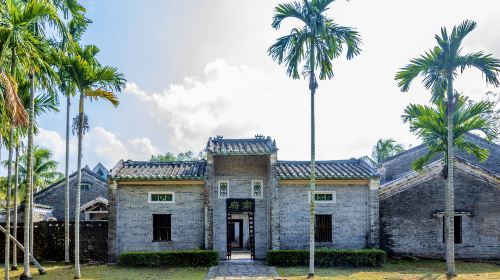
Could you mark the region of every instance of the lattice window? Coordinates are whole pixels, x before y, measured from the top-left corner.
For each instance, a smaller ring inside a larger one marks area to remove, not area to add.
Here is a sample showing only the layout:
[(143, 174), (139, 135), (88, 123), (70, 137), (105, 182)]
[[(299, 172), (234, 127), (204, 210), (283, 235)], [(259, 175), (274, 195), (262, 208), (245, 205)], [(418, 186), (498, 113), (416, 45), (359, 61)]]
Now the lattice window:
[(148, 202), (151, 203), (174, 203), (175, 199), (175, 193), (173, 192), (150, 192), (149, 195)]
[(229, 182), (227, 181), (219, 181), (218, 186), (218, 197), (221, 198), (225, 198), (229, 197)]
[(331, 242), (332, 240), (332, 216), (330, 215), (315, 215), (315, 241), (318, 242)]
[(262, 198), (263, 196), (263, 181), (261, 180), (253, 180), (252, 183), (252, 197), (257, 198)]
[(153, 214), (153, 241), (171, 241), (171, 215), (169, 214)]
[(315, 192), (315, 202), (322, 203), (335, 203), (336, 197), (334, 190), (329, 192)]

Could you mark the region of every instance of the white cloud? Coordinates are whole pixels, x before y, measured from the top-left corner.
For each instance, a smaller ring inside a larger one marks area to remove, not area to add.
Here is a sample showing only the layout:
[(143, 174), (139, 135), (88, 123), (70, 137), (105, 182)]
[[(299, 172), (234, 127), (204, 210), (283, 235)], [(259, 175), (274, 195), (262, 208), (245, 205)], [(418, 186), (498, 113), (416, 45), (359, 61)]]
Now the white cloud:
[(217, 60), (207, 64), (201, 77), (186, 77), (182, 84), (173, 84), (166, 90), (160, 93), (146, 93), (133, 83), (127, 84), (127, 91), (133, 94), (142, 105), (143, 111), (149, 112), (158, 127), (157, 131), (165, 131), (165, 136), (168, 137), (170, 151), (178, 152), (188, 150), (198, 151), (202, 149), (208, 137), (218, 134), (222, 134), (227, 137), (252, 137), (256, 133), (272, 130), (270, 124), (276, 124), (273, 119), (273, 115), (278, 105), (282, 112), (287, 110), (278, 99), (280, 96), (276, 94), (276, 89), (271, 80), (261, 71), (245, 66), (230, 66), (223, 60)]
[(151, 141), (147, 138), (143, 137), (143, 138), (130, 139), (125, 141), (120, 140), (116, 135), (108, 131), (102, 127), (96, 127), (91, 129), (84, 139), (85, 151), (90, 159), (98, 160), (110, 168), (121, 159), (148, 160), (152, 154), (156, 154), (159, 153), (159, 149), (152, 145)]
[[(83, 144), (83, 149), (82, 166), (89, 165), (91, 168), (99, 162), (103, 163), (107, 168), (111, 168), (121, 159), (148, 160), (152, 155), (161, 152), (151, 142), (148, 138), (144, 137), (125, 140), (121, 140), (118, 136), (102, 127), (93, 127), (84, 137)], [(53, 158), (59, 162), (59, 170), (64, 170), (65, 156), (65, 139), (57, 132), (40, 128), (40, 133), (36, 136), (35, 143), (51, 150), (53, 154)], [(72, 136), (70, 142), (70, 170), (76, 170), (77, 148), (77, 138)]]

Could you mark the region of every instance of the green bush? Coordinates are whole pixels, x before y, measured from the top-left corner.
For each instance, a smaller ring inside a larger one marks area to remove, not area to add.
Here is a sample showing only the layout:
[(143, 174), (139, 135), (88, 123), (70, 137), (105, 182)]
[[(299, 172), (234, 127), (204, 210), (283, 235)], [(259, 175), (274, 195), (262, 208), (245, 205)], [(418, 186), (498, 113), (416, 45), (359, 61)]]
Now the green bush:
[[(315, 265), (322, 267), (344, 266), (351, 267), (381, 267), (386, 261), (386, 252), (381, 250), (375, 249), (351, 250), (318, 249), (317, 249), (315, 252)], [(268, 252), (267, 261), (270, 265), (283, 266), (301, 266), (308, 265), (309, 261), (309, 250), (275, 250)]]
[(188, 250), (186, 251), (173, 251), (151, 252), (125, 252), (120, 254), (119, 260), (121, 265), (130, 266), (148, 267), (161, 266), (208, 266), (217, 265), (219, 256), (217, 251), (209, 250)]

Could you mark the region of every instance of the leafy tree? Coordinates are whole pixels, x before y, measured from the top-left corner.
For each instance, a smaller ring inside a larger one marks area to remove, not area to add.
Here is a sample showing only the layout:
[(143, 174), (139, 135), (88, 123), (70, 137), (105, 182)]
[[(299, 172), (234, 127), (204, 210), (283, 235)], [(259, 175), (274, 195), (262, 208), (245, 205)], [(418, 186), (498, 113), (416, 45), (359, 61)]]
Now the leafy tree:
[[(465, 137), (467, 133), (477, 132), (483, 134), (489, 142), (497, 138), (499, 132), (496, 127), (491, 115), (494, 110), (494, 103), (488, 101), (472, 102), (466, 97), (458, 94), (454, 95), (453, 130), (453, 146), (462, 152), (466, 152), (476, 157), (479, 161), (483, 161), (487, 159), (489, 155), (489, 151), (470, 141)], [(449, 164), (447, 155), (448, 151), (446, 102), (440, 98), (437, 103), (430, 106), (426, 105), (411, 104), (406, 108), (402, 117), (403, 122), (410, 124), (410, 131), (422, 139), (428, 148), (427, 152), (423, 156), (412, 163), (412, 168), (418, 171), (422, 171), (425, 166), (437, 156), (444, 153), (444, 159), (446, 168)], [(447, 168), (443, 172), (446, 175)]]
[(200, 157), (195, 156), (193, 152), (192, 151), (188, 151), (184, 153), (178, 153), (177, 157), (172, 153), (168, 152), (164, 154), (158, 155), (152, 155), (150, 161), (155, 162), (161, 162), (161, 161), (165, 162), (176, 161), (191, 161), (198, 160), (201, 158)]
[(360, 38), (358, 32), (351, 28), (340, 26), (325, 14), (333, 0), (304, 0), (299, 2), (280, 4), (276, 6), (272, 24), (272, 28), (279, 29), (283, 20), (288, 19), (298, 19), (303, 26), (292, 28), (290, 34), (280, 37), (268, 50), (269, 55), (280, 64), (285, 64), (287, 75), (295, 79), (299, 79), (301, 67), (303, 64), (303, 76), (309, 79), (309, 87), (311, 98), (311, 155), (310, 178), (310, 228), (309, 232), (310, 246), (309, 277), (314, 276), (314, 237), (315, 215), (314, 207), (315, 177), (315, 126), (314, 99), (316, 90), (318, 86), (316, 75), (317, 69), (321, 80), (332, 78), (334, 74), (332, 60), (340, 56), (346, 47), (348, 60), (360, 53)]
[(379, 164), (389, 157), (396, 155), (404, 151), (405, 150), (403, 146), (403, 145), (397, 143), (394, 139), (390, 138), (386, 139), (379, 139), (376, 144), (373, 148), (372, 157), (373, 161), (374, 161)]
[[(477, 52), (465, 54), (461, 53), (461, 45), (464, 38), (476, 28), (476, 22), (467, 20), (456, 26), (455, 25), (450, 35), (445, 27), (441, 28), (441, 34), (436, 35), (437, 46), (427, 52), (419, 57), (411, 60), (411, 62), (397, 73), (395, 78), (398, 82), (401, 91), (407, 92), (413, 80), (419, 76), (423, 76), (424, 86), (432, 91), (432, 100), (437, 103), (441, 99), (447, 99), (447, 127), (454, 127), (453, 122), (453, 116), (454, 109), (453, 96), (454, 94), (453, 83), (456, 77), (466, 69), (472, 67), (478, 69), (483, 75), (487, 83), (497, 86), (500, 85), (498, 78), (498, 73), (500, 70), (500, 61), (489, 54), (481, 52)], [(453, 160), (453, 133), (450, 128), (447, 132), (447, 151), (448, 173), (445, 191), (445, 230), (447, 275), (451, 277), (456, 276), (454, 256), (454, 227), (453, 223), (454, 213)]]

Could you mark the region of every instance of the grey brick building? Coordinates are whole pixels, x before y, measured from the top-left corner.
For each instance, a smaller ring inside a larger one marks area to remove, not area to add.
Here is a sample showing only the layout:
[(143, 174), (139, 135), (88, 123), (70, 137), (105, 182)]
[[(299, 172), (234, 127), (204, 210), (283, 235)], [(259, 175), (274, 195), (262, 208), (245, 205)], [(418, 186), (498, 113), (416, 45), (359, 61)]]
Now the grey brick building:
[[(277, 156), (278, 150), (274, 141), (269, 137), (256, 136), (250, 139), (225, 139), (221, 137), (209, 138), (206, 148), (206, 160), (183, 162), (160, 162), (120, 161), (112, 170), (109, 177), (109, 261), (115, 263), (120, 252), (129, 251), (158, 251), (162, 250), (207, 248), (219, 251), (221, 258), (228, 258), (237, 251), (250, 251), (249, 256), (259, 259), (264, 259), (269, 249), (302, 249), (308, 247), (309, 201), (308, 181), (309, 175), (309, 162), (299, 161), (278, 161)], [(379, 242), (379, 174), (371, 165), (360, 159), (317, 162), (316, 223), (316, 237), (318, 247), (353, 248), (377, 247)]]
[[(81, 221), (89, 220), (93, 220), (95, 213), (92, 213), (93, 207), (98, 207), (103, 210), (100, 212), (106, 212), (104, 217), (96, 216), (97, 220), (107, 220), (107, 200), (108, 190), (106, 178), (108, 170), (100, 163), (92, 170), (88, 167), (82, 168), (81, 193), (81, 206), (87, 205), (86, 210), (81, 212), (80, 217)], [(59, 221), (64, 221), (65, 179), (63, 178), (46, 188), (34, 194), (34, 203), (38, 204), (52, 206), (52, 211), (51, 216)], [(74, 220), (75, 216), (75, 209), (74, 205), (76, 196), (76, 171), (69, 176), (70, 192), (70, 220)]]
[[(381, 166), (382, 180), (380, 196), (381, 246), (393, 255), (414, 256), (428, 258), (443, 258), (445, 245), (443, 238), (444, 189), (445, 181), (443, 174), (443, 163), (440, 157), (435, 158), (433, 162), (426, 167), (423, 173), (418, 173), (411, 170), (411, 163), (426, 152), (426, 146), (420, 145), (386, 160)], [(470, 155), (458, 152), (455, 161), (455, 249), (456, 257), (464, 259), (500, 259), (500, 147), (477, 136), (470, 134), (465, 137), (477, 144), (490, 150), (490, 156), (486, 162), (479, 162)]]

